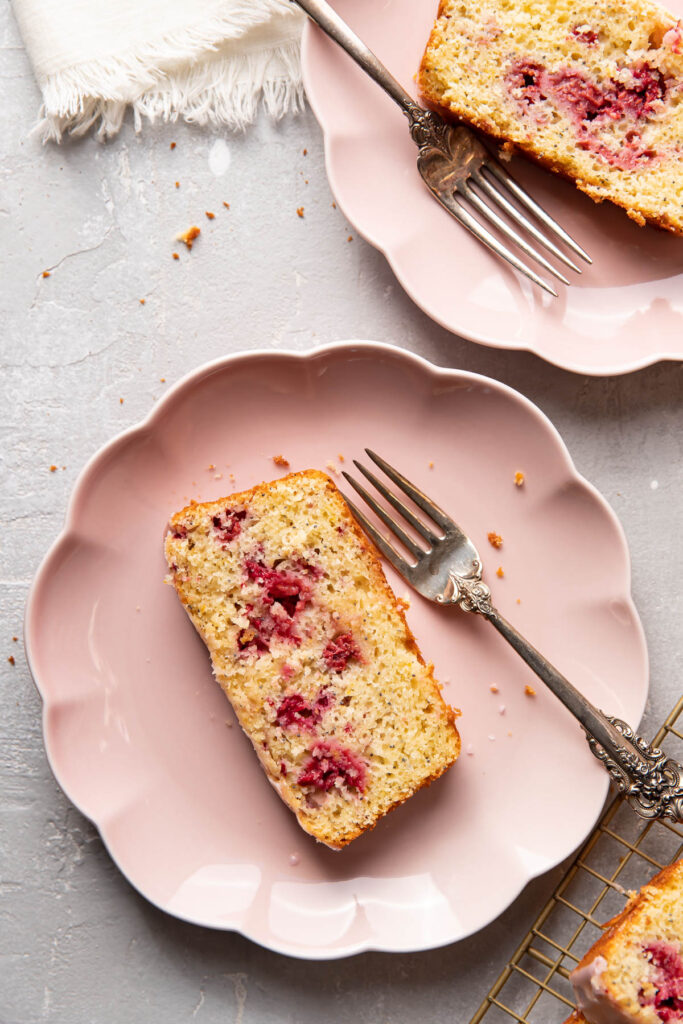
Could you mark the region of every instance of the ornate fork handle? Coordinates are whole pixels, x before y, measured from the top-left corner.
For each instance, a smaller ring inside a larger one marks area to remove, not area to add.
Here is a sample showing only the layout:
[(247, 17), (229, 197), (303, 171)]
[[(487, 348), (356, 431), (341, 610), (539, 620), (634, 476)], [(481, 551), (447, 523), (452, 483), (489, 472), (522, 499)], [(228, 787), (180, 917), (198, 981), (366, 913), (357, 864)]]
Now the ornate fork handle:
[(492, 604), (489, 588), (481, 581), (481, 564), (476, 562), (471, 573), (465, 576), (450, 572), (448, 585), (439, 603), (458, 604), (463, 610), (480, 614), (490, 622), (577, 719), (585, 731), (590, 749), (608, 771), (619, 792), (623, 794), (637, 813), (644, 818), (667, 818), (674, 822), (683, 822), (683, 766), (660, 750), (651, 746), (622, 720), (606, 715), (595, 707), (502, 616)]

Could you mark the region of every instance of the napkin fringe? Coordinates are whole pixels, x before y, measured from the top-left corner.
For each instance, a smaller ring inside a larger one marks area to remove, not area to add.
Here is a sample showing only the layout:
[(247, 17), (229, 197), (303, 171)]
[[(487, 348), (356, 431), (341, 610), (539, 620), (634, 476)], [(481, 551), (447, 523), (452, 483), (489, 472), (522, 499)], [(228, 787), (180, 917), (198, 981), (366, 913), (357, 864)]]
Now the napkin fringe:
[(103, 141), (118, 133), (128, 108), (132, 109), (136, 133), (141, 130), (143, 118), (173, 122), (181, 118), (193, 124), (223, 126), (239, 132), (253, 122), (261, 105), (275, 119), (304, 108), (298, 32), (276, 46), (218, 59), (200, 60), (201, 56), (218, 50), (222, 42), (235, 40), (264, 21), (264, 7), (269, 14), (283, 13), (281, 0), (266, 0), (257, 6), (246, 0), (227, 15), (217, 13), (198, 26), (167, 35), (128, 54), (81, 63), (47, 78), (42, 85), (43, 103), (35, 130), (45, 142), (60, 142), (65, 133), (81, 137), (97, 124), (96, 137)]

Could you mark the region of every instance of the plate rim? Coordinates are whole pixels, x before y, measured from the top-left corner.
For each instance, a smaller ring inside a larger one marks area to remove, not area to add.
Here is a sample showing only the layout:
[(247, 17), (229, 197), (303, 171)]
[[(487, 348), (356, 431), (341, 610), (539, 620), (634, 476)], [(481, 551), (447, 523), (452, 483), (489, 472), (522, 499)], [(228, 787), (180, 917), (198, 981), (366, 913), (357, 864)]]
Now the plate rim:
[(338, 206), (346, 218), (362, 238), (380, 252), (386, 259), (394, 276), (410, 299), (432, 321), (450, 333), (474, 343), (503, 351), (517, 351), (530, 353), (559, 369), (578, 374), (597, 377), (623, 376), (666, 361), (679, 362), (683, 359), (683, 352), (659, 352), (625, 363), (596, 365), (555, 358), (532, 344), (526, 344), (514, 338), (497, 339), (453, 326), (434, 313), (413, 288), (393, 254), (393, 247), (386, 245), (358, 223), (357, 219), (351, 215), (343, 198), (343, 189), (335, 172), (331, 153), (333, 141), (343, 136), (329, 129), (318, 103), (310, 62), (310, 51), (312, 40), (318, 37), (324, 39), (324, 33), (310, 19), (306, 19), (303, 30), (301, 49), (302, 78), (306, 97), (321, 130), (323, 137), (325, 168), (329, 185)]
[[(41, 561), (32, 580), (24, 611), (23, 634), (28, 667), (43, 705), (41, 715), (42, 738), (48, 764), (57, 784), (69, 801), (96, 829), (104, 847), (117, 869), (136, 892), (159, 910), (189, 924), (241, 935), (260, 946), (278, 954), (310, 961), (336, 960), (368, 952), (413, 954), (443, 947), (464, 940), (497, 920), (533, 879), (553, 869), (582, 844), (585, 836), (560, 856), (538, 870), (528, 868), (514, 893), (505, 895), (501, 904), (487, 920), (455, 937), (406, 948), (367, 939), (341, 947), (313, 950), (255, 935), (245, 925), (207, 923), (187, 914), (171, 910), (149, 895), (119, 863), (111, 848), (104, 823), (82, 807), (71, 791), (71, 784), (57, 770), (51, 747), (47, 719), (51, 704), (48, 685), (39, 678), (31, 650), (36, 627), (36, 608), (53, 562), (65, 544), (78, 535), (77, 518), (82, 497), (87, 491), (90, 478), (118, 446), (137, 436), (143, 437), (176, 399), (207, 375), (245, 361), (283, 357), (301, 362), (342, 351), (362, 351), (404, 360), (418, 370), (435, 378), (464, 380), (495, 388), (525, 407), (552, 440), (570, 478), (586, 490), (607, 515), (621, 550), (625, 575), (623, 595), (629, 605), (644, 663), (645, 684), (638, 721), (642, 718), (650, 689), (649, 655), (644, 628), (632, 595), (632, 564), (625, 531), (615, 511), (598, 489), (579, 472), (559, 431), (547, 415), (529, 398), (509, 385), (477, 372), (438, 365), (414, 352), (389, 343), (362, 339), (348, 339), (319, 345), (305, 350), (257, 348), (228, 354), (201, 364), (182, 376), (157, 400), (144, 418), (120, 432), (97, 449), (80, 470), (68, 500), (62, 527)], [(603, 802), (596, 811), (595, 820), (599, 818), (609, 786), (606, 773), (602, 780)]]

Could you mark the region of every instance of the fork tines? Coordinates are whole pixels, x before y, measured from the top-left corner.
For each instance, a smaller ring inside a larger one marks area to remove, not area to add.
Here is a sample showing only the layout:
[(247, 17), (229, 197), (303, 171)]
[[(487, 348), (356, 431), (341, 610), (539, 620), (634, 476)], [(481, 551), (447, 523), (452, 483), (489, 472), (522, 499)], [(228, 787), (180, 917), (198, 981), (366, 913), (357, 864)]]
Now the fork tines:
[(416, 560), (410, 564), (382, 535), (359, 508), (347, 498), (347, 502), (353, 513), (376, 546), (400, 574), (408, 576), (421, 557), (430, 551), (446, 532), (453, 532), (455, 525), (448, 515), (414, 485), (382, 458), (369, 449), (365, 449), (368, 456), (398, 487), (415, 505), (423, 511), (442, 532), (438, 533), (418, 516), (373, 473), (354, 458), (354, 464), (358, 470), (388, 503), (392, 506), (426, 543), (425, 547), (418, 544), (395, 519), (382, 507), (365, 487), (344, 470), (343, 475), (347, 481)]

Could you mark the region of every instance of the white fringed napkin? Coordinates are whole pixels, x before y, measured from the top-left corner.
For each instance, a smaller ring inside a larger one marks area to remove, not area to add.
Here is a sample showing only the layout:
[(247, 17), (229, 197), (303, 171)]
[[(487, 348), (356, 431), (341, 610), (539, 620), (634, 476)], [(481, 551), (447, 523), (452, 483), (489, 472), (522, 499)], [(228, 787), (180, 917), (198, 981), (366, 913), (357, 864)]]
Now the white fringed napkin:
[(180, 117), (198, 124), (212, 123), (240, 130), (253, 120), (261, 102), (274, 117), (299, 108), (302, 102), (299, 46), (303, 15), (289, 0), (13, 0), (14, 10), (43, 98), (39, 128), (44, 140), (60, 140), (63, 133), (82, 134), (95, 125), (98, 137), (106, 138), (119, 131), (126, 109), (131, 106), (139, 130), (142, 118), (174, 120)]

